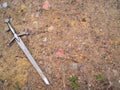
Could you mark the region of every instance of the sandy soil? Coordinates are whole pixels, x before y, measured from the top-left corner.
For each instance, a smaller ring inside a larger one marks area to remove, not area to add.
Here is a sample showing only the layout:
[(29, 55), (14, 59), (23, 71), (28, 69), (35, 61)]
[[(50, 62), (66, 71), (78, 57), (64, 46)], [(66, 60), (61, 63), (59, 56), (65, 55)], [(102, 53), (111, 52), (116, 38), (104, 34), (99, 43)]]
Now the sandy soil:
[[(71, 83), (69, 79), (72, 76), (77, 77), (76, 83), (78, 84), (76, 90), (120, 90), (120, 0), (48, 0), (50, 6), (47, 10), (43, 9), (37, 10), (42, 7), (45, 0), (0, 0), (0, 4), (5, 3), (3, 2), (8, 2), (8, 8), (0, 9), (0, 90), (74, 90)], [(6, 18), (8, 17), (11, 16), (11, 23), (15, 29), (18, 34), (27, 30), (30, 32), (30, 35), (21, 37), (23, 41), (35, 59), (37, 63), (42, 69), (43, 73), (46, 75), (50, 82), (49, 86), (45, 85), (41, 78), (19, 47), (15, 41), (9, 48), (6, 44), (10, 40), (12, 36), (11, 32), (5, 33), (7, 26), (4, 22), (5, 17)], [(95, 76), (101, 75), (101, 80)]]

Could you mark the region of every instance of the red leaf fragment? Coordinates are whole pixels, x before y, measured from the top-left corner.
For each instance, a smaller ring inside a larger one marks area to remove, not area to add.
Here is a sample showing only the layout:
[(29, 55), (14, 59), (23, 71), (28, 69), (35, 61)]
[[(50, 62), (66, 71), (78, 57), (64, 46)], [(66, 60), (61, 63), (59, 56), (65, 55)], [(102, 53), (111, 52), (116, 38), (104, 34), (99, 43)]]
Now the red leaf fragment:
[(43, 2), (43, 4), (42, 8), (46, 10), (49, 10), (50, 6), (50, 3), (46, 0), (47, 1)]
[(59, 48), (56, 53), (57, 57), (63, 57), (64, 55), (64, 50), (61, 48)]

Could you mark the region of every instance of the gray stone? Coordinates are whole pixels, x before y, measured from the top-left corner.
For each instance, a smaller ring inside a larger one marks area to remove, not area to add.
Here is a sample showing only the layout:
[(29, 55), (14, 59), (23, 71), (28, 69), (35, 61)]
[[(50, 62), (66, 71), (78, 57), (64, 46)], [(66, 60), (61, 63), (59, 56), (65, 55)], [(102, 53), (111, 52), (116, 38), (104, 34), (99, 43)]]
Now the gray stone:
[(70, 67), (71, 67), (72, 70), (77, 71), (78, 69), (78, 64), (76, 63), (72, 63)]
[(39, 5), (37, 8), (37, 11), (41, 11), (42, 9), (41, 5), (40, 7)]

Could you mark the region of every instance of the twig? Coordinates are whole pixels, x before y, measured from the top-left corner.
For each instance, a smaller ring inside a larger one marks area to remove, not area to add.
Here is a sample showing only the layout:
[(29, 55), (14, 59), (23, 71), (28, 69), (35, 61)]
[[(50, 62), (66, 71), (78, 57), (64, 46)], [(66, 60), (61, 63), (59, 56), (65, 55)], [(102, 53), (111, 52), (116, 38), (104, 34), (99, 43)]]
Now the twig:
[(64, 90), (65, 90), (66, 85), (65, 84), (65, 74), (64, 65), (61, 65), (62, 71), (62, 75), (63, 79), (62, 77), (63, 83)]
[(109, 87), (108, 85), (107, 90), (109, 90), (112, 85), (112, 83), (113, 82), (109, 81)]

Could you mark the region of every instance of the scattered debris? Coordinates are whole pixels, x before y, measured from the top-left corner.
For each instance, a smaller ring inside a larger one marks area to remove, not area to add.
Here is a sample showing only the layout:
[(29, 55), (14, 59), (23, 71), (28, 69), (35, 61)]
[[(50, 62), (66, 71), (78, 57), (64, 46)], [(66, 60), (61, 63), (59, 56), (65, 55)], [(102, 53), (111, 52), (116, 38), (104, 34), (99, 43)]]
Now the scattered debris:
[(49, 4), (48, 0), (46, 0), (43, 4), (42, 8), (46, 10), (49, 10), (50, 6), (50, 2)]

